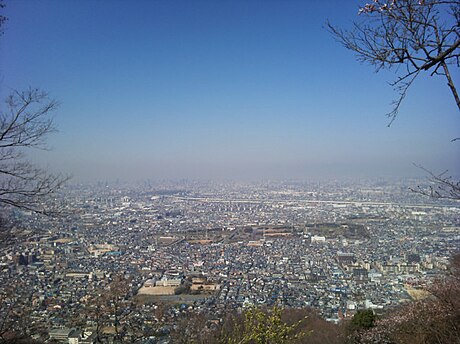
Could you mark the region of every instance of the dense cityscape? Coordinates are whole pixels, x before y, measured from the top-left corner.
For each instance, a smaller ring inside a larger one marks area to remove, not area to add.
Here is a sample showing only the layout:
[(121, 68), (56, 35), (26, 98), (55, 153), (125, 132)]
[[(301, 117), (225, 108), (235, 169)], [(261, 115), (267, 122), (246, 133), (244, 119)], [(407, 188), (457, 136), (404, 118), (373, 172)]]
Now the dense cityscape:
[(171, 333), (182, 318), (201, 315), (207, 319), (206, 328), (220, 322), (231, 311), (238, 311), (252, 305), (291, 308), (312, 308), (329, 322), (338, 323), (353, 316), (358, 310), (371, 309), (377, 313), (383, 313), (409, 301), (423, 298), (427, 287), (447, 269), (450, 259), (460, 248), (460, 204), (455, 201), (440, 201), (421, 196), (408, 190), (421, 180), (372, 180), (356, 182), (264, 182), (257, 183), (149, 182), (133, 185), (119, 182), (69, 186), (46, 202), (47, 207), (55, 206), (58, 212), (51, 217), (25, 211), (16, 211), (11, 230), (3, 233), (0, 257), (2, 310), (6, 315), (4, 325), (12, 332), (21, 331), (40, 341), (54, 340), (63, 343), (94, 343), (97, 335), (109, 340), (120, 333), (130, 342), (145, 340), (169, 342)]
[(244, 1), (187, 0), (153, 1), (0, 0), (0, 344), (460, 344), (460, 89), (460, 0)]

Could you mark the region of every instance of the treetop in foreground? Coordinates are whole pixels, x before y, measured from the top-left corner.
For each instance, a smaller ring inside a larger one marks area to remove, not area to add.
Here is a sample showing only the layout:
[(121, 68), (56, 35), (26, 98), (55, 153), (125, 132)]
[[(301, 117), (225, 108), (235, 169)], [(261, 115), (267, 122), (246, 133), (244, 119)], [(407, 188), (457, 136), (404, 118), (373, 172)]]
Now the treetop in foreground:
[(392, 109), (388, 114), (391, 124), (397, 116), (400, 106), (410, 86), (421, 73), (426, 72), (432, 76), (437, 75), (445, 77), (458, 108), (460, 111), (460, 99), (450, 71), (450, 66), (459, 67), (460, 47), (460, 0), (449, 1), (437, 0), (395, 0), (389, 1), (375, 0), (371, 3), (367, 3), (359, 9), (359, 16), (361, 20), (354, 22), (351, 30), (344, 30), (327, 23), (328, 28), (335, 38), (348, 49), (356, 53), (358, 60), (375, 66), (376, 70), (397, 68), (397, 78), (391, 84), (399, 95), (392, 103)]
[(57, 102), (49, 97), (46, 93), (38, 89), (29, 88), (25, 91), (11, 91), (0, 111), (0, 204), (43, 213), (48, 213), (40, 204), (40, 200), (59, 189), (68, 178), (60, 175), (54, 175), (35, 165), (28, 160), (26, 155), (32, 149), (47, 149), (46, 142), (48, 135), (56, 131), (51, 113), (58, 107)]

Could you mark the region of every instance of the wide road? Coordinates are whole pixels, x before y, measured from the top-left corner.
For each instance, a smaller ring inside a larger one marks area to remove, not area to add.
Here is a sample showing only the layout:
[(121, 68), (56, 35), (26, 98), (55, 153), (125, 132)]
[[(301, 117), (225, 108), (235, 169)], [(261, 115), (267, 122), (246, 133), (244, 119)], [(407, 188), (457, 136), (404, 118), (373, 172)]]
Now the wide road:
[(425, 209), (430, 208), (445, 208), (460, 209), (460, 203), (457, 205), (446, 205), (424, 204), (414, 204), (391, 202), (358, 201), (346, 201), (322, 200), (300, 199), (285, 199), (281, 200), (265, 199), (225, 199), (221, 198), (199, 197), (169, 196), (167, 197), (185, 201), (193, 201), (207, 203), (252, 203), (256, 204), (265, 203), (271, 204), (288, 203), (327, 204), (347, 205), (364, 206), (395, 206), (407, 208), (421, 208)]

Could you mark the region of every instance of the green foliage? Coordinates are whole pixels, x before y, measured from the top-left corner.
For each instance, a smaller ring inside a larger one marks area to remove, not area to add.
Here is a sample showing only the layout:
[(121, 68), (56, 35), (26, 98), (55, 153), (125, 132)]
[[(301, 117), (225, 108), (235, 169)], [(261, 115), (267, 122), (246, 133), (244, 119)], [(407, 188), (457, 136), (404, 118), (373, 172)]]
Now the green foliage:
[(296, 331), (302, 320), (290, 325), (281, 320), (282, 310), (278, 307), (274, 307), (271, 311), (265, 312), (262, 309), (254, 307), (250, 307), (244, 310), (243, 315), (242, 322), (236, 322), (231, 333), (222, 337), (219, 343), (226, 344), (276, 344), (291, 343), (308, 333)]
[(368, 329), (373, 327), (375, 323), (376, 319), (376, 316), (372, 310), (359, 310), (353, 317), (351, 321), (351, 326), (355, 329), (357, 330), (362, 329)]

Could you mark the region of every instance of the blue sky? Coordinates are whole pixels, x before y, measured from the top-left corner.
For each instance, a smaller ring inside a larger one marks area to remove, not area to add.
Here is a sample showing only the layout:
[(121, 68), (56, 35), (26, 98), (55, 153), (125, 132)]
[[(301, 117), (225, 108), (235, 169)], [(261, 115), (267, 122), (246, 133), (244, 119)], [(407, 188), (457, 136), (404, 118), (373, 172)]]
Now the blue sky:
[[(448, 168), (455, 174), (460, 170), (460, 143), (450, 143), (451, 139), (460, 135), (460, 115), (444, 79), (423, 77), (410, 90), (397, 119), (389, 129), (386, 116), (394, 94), (388, 82), (395, 78), (392, 72), (375, 73), (372, 67), (356, 62), (353, 54), (339, 45), (324, 28), (326, 20), (346, 28), (356, 19), (360, 1), (232, 1), (228, 0), (208, 1), (70, 1), (6, 1), (5, 13), (9, 18), (0, 41), (0, 94), (2, 98), (12, 89), (39, 87), (47, 91), (61, 103), (55, 119), (60, 132), (50, 137), (51, 152), (33, 151), (31, 158), (51, 169), (73, 174), (76, 180), (98, 179), (187, 178), (289, 178), (304, 179), (324, 177), (407, 176), (421, 174), (411, 163), (417, 163), (437, 171)], [(457, 68), (453, 78), (460, 80)]]

